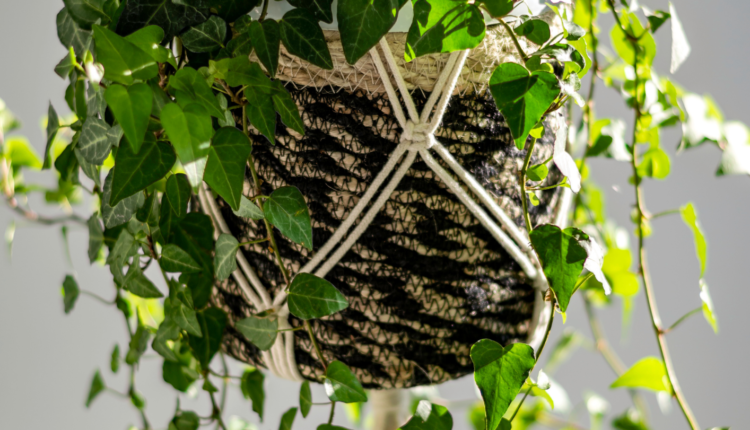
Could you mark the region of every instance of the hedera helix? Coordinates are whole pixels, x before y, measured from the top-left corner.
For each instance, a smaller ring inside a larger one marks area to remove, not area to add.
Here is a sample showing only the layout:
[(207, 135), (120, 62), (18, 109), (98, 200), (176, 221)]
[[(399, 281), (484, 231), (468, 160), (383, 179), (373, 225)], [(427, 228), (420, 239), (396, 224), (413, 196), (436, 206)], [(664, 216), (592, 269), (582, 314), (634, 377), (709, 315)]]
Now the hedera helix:
[[(333, 23), (332, 1), (288, 1), (294, 7), (279, 20), (268, 17), (268, 0), (145, 1), (141, 0), (66, 0), (57, 17), (57, 33), (67, 52), (54, 71), (69, 84), (64, 96), (72, 115), (61, 119), (51, 104), (48, 111), (46, 148), (41, 159), (24, 138), (4, 135), (19, 126), (7, 109), (0, 110), (2, 189), (7, 205), (24, 219), (67, 229), (77, 224), (89, 230), (89, 260), (109, 267), (114, 279), (113, 299), (107, 300), (80, 288), (72, 274), (62, 282), (64, 313), (72, 311), (80, 294), (91, 295), (123, 315), (130, 338), (129, 345), (112, 351), (110, 370), (118, 373), (123, 361), (131, 375), (125, 392), (108, 386), (101, 370), (94, 374), (86, 404), (87, 408), (102, 393), (115, 392), (129, 399), (140, 415), (142, 429), (193, 430), (209, 424), (227, 430), (222, 409), (234, 379), (262, 421), (265, 401), (263, 372), (250, 367), (240, 376), (231, 375), (220, 347), (228, 321), (224, 311), (207, 303), (213, 283), (237, 270), (235, 255), (242, 246), (263, 242), (277, 262), (287, 288), (290, 313), (301, 319), (326, 372), (324, 381), (331, 408), (328, 421), (316, 427), (320, 430), (332, 430), (336, 402), (358, 406), (369, 398), (354, 374), (343, 362), (324, 360), (308, 320), (324, 318), (348, 308), (347, 298), (326, 280), (307, 273), (291, 273), (282, 263), (277, 244), (277, 234), (314, 251), (310, 214), (301, 191), (287, 186), (262, 195), (249, 130), (253, 127), (272, 145), (279, 125), (304, 135), (306, 129), (297, 107), (277, 75), (281, 45), (291, 54), (326, 70), (334, 66), (319, 22)], [(524, 3), (510, 0), (416, 0), (412, 4), (414, 16), (402, 55), (409, 61), (421, 56), (475, 48), (484, 38), (486, 25), (504, 25), (522, 62), (497, 65), (488, 82), (490, 91), (509, 128), (516, 146), (527, 153), (517, 172), (525, 226), (549, 287), (545, 298), (551, 305), (544, 338), (537, 352), (523, 342), (504, 346), (486, 338), (471, 347), (474, 378), (483, 399), (468, 416), (476, 429), (502, 429), (548, 422), (581, 427), (554, 413), (549, 377), (580, 337), (567, 333), (548, 356), (546, 373), (538, 365), (557, 312), (564, 317), (573, 294), (580, 291), (598, 350), (617, 375), (612, 387), (630, 389), (634, 407), (612, 421), (617, 429), (650, 428), (640, 388), (661, 392), (676, 399), (691, 429), (700, 428), (678, 383), (665, 336), (689, 316), (701, 312), (716, 331), (716, 319), (705, 282), (706, 244), (693, 205), (652, 215), (645, 206), (643, 183), (668, 177), (671, 163), (659, 140), (661, 129), (681, 124), (684, 150), (712, 141), (724, 152), (717, 174), (750, 174), (747, 128), (737, 123), (725, 123), (710, 98), (694, 95), (652, 69), (657, 47), (653, 34), (672, 21), (672, 73), (687, 59), (690, 49), (672, 4), (667, 12), (610, 0), (553, 1), (550, 6), (562, 24), (558, 33), (546, 21), (523, 14)], [(659, 317), (644, 248), (654, 218), (678, 213), (693, 233), (702, 276), (696, 283), (700, 306), (666, 328)], [(594, 307), (610, 305), (609, 292), (621, 298), (626, 314), (642, 284), (660, 352), (626, 368), (604, 338)], [(604, 212), (600, 190), (587, 177), (587, 160), (593, 157), (608, 157), (631, 164), (635, 206), (637, 273), (630, 271), (632, 251), (614, 238), (618, 232)], [(405, 0), (340, 0), (335, 11), (346, 61), (356, 63), (394, 26)], [(169, 423), (153, 423), (147, 418), (146, 403), (136, 387), (138, 363), (149, 347), (163, 358), (163, 379), (181, 393), (198, 383), (211, 400), (209, 417), (178, 408)], [(211, 219), (191, 209), (197, 190), (204, 182), (240, 216), (264, 222), (268, 235), (243, 243), (225, 233), (214, 240)], [(572, 227), (532, 225), (528, 207), (539, 203), (538, 194), (562, 186), (575, 193)], [(546, 116), (561, 109), (580, 109), (581, 122), (558, 127), (553, 158), (531, 166), (536, 140), (544, 132)], [(273, 308), (239, 321), (235, 328), (261, 350), (271, 349), (280, 328)], [(626, 138), (624, 121), (613, 118), (596, 119), (594, 91), (601, 84), (618, 89), (633, 114), (632, 133)], [(447, 408), (423, 398), (401, 429), (452, 429), (454, 420)], [(281, 417), (281, 428), (290, 429), (298, 412), (305, 418), (314, 404), (309, 382), (302, 383), (298, 404)], [(27, 197), (42, 191), (47, 202), (61, 207), (66, 213), (57, 217), (40, 216), (29, 207)], [(23, 171), (54, 169), (58, 187), (47, 189), (24, 182)], [(611, 13), (616, 21), (610, 32), (614, 53), (600, 47), (599, 15)], [(72, 209), (84, 192), (96, 199), (96, 209), (85, 217)], [(164, 318), (157, 323), (143, 316), (145, 300), (163, 306)], [(553, 184), (546, 179), (553, 163), (565, 178)], [(153, 264), (164, 278), (152, 281), (143, 271)], [(253, 179), (250, 195), (242, 194), (246, 168)], [(585, 96), (580, 93), (585, 76), (589, 85)], [(592, 421), (602, 413), (591, 407)]]

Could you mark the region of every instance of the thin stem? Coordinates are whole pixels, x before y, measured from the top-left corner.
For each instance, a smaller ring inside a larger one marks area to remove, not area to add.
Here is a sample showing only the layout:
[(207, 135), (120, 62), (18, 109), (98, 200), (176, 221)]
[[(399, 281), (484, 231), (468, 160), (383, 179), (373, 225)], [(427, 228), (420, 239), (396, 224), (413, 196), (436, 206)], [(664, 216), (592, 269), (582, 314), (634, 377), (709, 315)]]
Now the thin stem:
[(555, 303), (553, 298), (553, 300), (550, 307), (550, 311), (549, 318), (545, 332), (544, 338), (543, 338), (539, 348), (536, 355), (536, 362), (538, 363), (540, 357), (544, 349), (550, 334), (552, 327), (554, 319), (555, 313)]
[(269, 0), (264, 0), (262, 11), (258, 19), (258, 21), (263, 21), (265, 18), (266, 17), (268, 8)]
[(264, 239), (259, 239), (257, 240), (239, 243), (239, 246), (251, 245), (268, 241), (268, 238), (262, 238)]
[(279, 267), (287, 287), (290, 285), (290, 279), (289, 274), (282, 260), (276, 241), (272, 226), (268, 220), (264, 219), (265, 224), (267, 232), (267, 237), (270, 242)]
[(334, 417), (336, 401), (332, 401), (328, 420), (328, 424), (331, 425), (333, 421)]
[(117, 302), (115, 300), (109, 301), (98, 295), (92, 292), (82, 289), (79, 291), (83, 294), (93, 298), (97, 300), (106, 305), (113, 305)]
[(530, 386), (522, 398), (514, 412), (509, 420), (511, 422), (513, 421), (520, 409), (525, 400), (528, 396), (533, 387)]
[(521, 196), (524, 219), (528, 233), (531, 233), (532, 227), (528, 208), (528, 204), (526, 192), (526, 174), (528, 169), (535, 144), (536, 139), (532, 138), (527, 150), (522, 168), (519, 174), (519, 183), (521, 190)]
[(687, 313), (680, 318), (668, 328), (663, 330), (662, 329), (662, 334), (666, 334), (670, 332), (676, 328), (680, 324), (685, 320), (697, 313), (702, 312), (702, 307), (699, 307)]
[(307, 331), (310, 338), (312, 344), (320, 362), (321, 362), (323, 366), (325, 371), (327, 372), (328, 364), (323, 356), (313, 333), (312, 328), (308, 320), (304, 320), (304, 325)]
[(130, 399), (130, 396), (124, 393), (122, 393), (116, 390), (109, 387), (105, 387), (106, 392), (107, 392), (121, 398), (126, 399)]
[(593, 146), (592, 133), (593, 135), (594, 111), (594, 103), (595, 86), (599, 70), (598, 47), (599, 42), (595, 32), (594, 17), (596, 12), (594, 0), (589, 0), (589, 9), (592, 14), (588, 31), (588, 34), (591, 35), (592, 44), (591, 48), (592, 52), (592, 62), (588, 95), (579, 129), (582, 130), (585, 123), (587, 126), (587, 147), (582, 156), (580, 170), (583, 172), (588, 155), (588, 149)]
[(305, 328), (304, 326), (300, 326), (298, 327), (286, 329), (280, 329), (276, 331), (278, 332), (292, 332), (296, 331), (305, 330)]
[(504, 27), (511, 38), (520, 56), (525, 63), (528, 59), (528, 57), (521, 46), (517, 38), (513, 29), (502, 19), (497, 19)]
[(221, 430), (226, 430), (226, 426), (224, 424), (221, 414), (221, 410), (216, 402), (215, 397), (213, 392), (208, 392), (211, 400), (213, 410), (212, 411), (212, 418), (217, 421), (217, 427), (223, 429)]
[(673, 214), (677, 214), (681, 213), (680, 209), (674, 209), (670, 210), (666, 210), (655, 214), (648, 215), (647, 219), (653, 220), (654, 219), (665, 216)]
[(557, 184), (552, 185), (543, 187), (527, 187), (526, 190), (529, 191), (540, 191), (547, 190), (563, 186), (567, 184), (567, 180), (565, 178), (563, 181)]

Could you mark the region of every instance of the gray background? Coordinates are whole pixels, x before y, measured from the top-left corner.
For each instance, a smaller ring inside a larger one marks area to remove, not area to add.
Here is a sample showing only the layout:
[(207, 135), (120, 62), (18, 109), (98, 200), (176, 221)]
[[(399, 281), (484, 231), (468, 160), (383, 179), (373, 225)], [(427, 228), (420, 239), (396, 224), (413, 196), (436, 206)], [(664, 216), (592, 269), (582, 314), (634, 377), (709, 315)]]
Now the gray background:
[[(75, 273), (82, 287), (109, 298), (112, 294), (110, 274), (99, 266), (90, 267), (85, 254), (87, 233), (81, 228), (70, 232), (72, 265), (67, 264), (59, 231), (20, 223), (11, 257), (4, 246), (0, 252), (0, 428), (124, 429), (140, 420), (126, 401), (103, 394), (88, 411), (83, 405), (91, 376), (98, 367), (111, 387), (126, 389), (125, 371), (113, 376), (108, 368), (109, 355), (115, 341), (126, 351), (126, 336), (120, 315), (83, 295), (71, 315), (64, 316), (59, 289), (65, 273)], [(750, 419), (745, 411), (750, 374), (746, 364), (750, 266), (748, 258), (750, 199), (750, 179), (746, 177), (715, 178), (713, 174), (721, 154), (708, 145), (673, 157), (672, 175), (666, 181), (647, 181), (644, 192), (649, 209), (655, 212), (680, 206), (690, 200), (696, 204), (709, 244), (709, 262), (706, 278), (711, 287), (721, 331), (716, 337), (701, 316), (696, 316), (668, 336), (679, 380), (703, 428), (728, 424), (737, 429), (750, 427)], [(62, 6), (61, 0), (2, 1), (0, 5), (0, 96), (25, 124), (22, 130), (41, 154), (45, 137), (38, 124), (50, 98), (60, 113), (67, 112), (63, 98), (65, 84), (51, 70), (65, 52), (56, 37), (55, 15)], [(750, 62), (743, 48), (750, 37), (750, 3), (738, 0), (715, 0), (710, 3), (676, 0), (676, 6), (693, 47), (692, 55), (674, 79), (695, 92), (712, 94), (728, 118), (750, 123), (750, 87), (746, 79)], [(668, 324), (699, 305), (698, 268), (690, 232), (676, 216), (655, 221), (655, 233), (648, 241), (650, 263), (663, 321)], [(576, 410), (583, 416), (582, 395), (588, 389), (606, 397), (611, 403), (609, 415), (619, 414), (630, 404), (626, 392), (607, 389), (614, 377), (599, 354), (581, 349), (554, 376), (566, 388)], [(630, 334), (621, 341), (619, 302), (607, 312), (600, 312), (611, 341), (628, 366), (645, 355), (658, 355), (642, 292), (638, 297)], [(592, 160), (593, 178), (606, 190), (608, 209), (619, 224), (633, 230), (628, 218), (633, 199), (628, 183), (629, 167), (612, 161)], [(174, 410), (174, 391), (161, 380), (161, 359), (146, 358), (139, 373), (138, 386), (148, 399), (147, 413), (156, 427), (162, 429)], [(268, 376), (265, 428), (276, 429), (281, 412), (296, 404), (298, 385)], [(646, 392), (655, 429), (687, 428), (675, 403), (669, 415), (660, 413), (653, 395)], [(600, 117), (611, 115), (630, 118), (616, 92), (599, 88), (597, 103)], [(576, 329), (590, 337), (580, 297), (572, 301), (566, 326), (556, 320), (552, 342), (564, 328)], [(444, 398), (457, 401), (476, 398), (470, 378), (464, 378), (438, 387)], [(230, 397), (226, 413), (258, 421), (236, 390)], [(658, 35), (662, 55), (657, 62), (659, 70), (668, 71), (670, 35), (668, 25)], [(328, 408), (319, 407), (303, 422), (299, 416), (296, 429), (311, 429), (323, 420)], [(182, 400), (184, 406), (208, 415), (207, 398)], [(452, 407), (457, 429), (469, 428), (459, 404)], [(662, 146), (674, 152), (680, 133), (665, 133)], [(13, 219), (9, 211), (1, 209), (0, 224), (3, 228)], [(667, 9), (667, 1), (648, 1), (649, 7)], [(31, 175), (31, 179), (50, 181), (51, 175)], [(316, 401), (325, 401), (320, 389), (314, 393)], [(347, 423), (340, 409), (335, 422)]]

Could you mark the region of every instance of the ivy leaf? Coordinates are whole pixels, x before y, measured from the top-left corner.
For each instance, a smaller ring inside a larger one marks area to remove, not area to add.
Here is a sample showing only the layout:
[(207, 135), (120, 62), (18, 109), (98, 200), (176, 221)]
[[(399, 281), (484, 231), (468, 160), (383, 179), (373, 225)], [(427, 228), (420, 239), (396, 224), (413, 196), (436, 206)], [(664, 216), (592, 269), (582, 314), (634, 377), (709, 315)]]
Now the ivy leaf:
[(216, 8), (219, 16), (223, 18), (227, 22), (233, 22), (248, 14), (253, 9), (260, 4), (260, 0), (214, 0), (212, 3), (212, 7)]
[(210, 116), (202, 105), (193, 102), (183, 108), (173, 102), (162, 108), (161, 118), (162, 124), (174, 147), (178, 157), (184, 167), (192, 188), (200, 185), (203, 179), (210, 141), (213, 131)]
[(517, 35), (525, 37), (532, 42), (538, 45), (542, 45), (550, 39), (550, 28), (548, 23), (541, 19), (529, 19), (517, 27), (514, 30)]
[(184, 273), (193, 273), (200, 272), (202, 268), (189, 254), (174, 244), (167, 244), (162, 249), (161, 257), (159, 261), (161, 267), (164, 271), (173, 273), (177, 272)]
[(486, 8), (492, 17), (496, 18), (500, 18), (505, 16), (513, 10), (514, 4), (514, 0), (482, 0), (481, 2)]
[(108, 138), (109, 126), (105, 121), (95, 117), (90, 117), (84, 122), (76, 148), (81, 154), (84, 159), (88, 162), (95, 165), (102, 165), (109, 154), (111, 146), (112, 140)]
[(401, 426), (399, 430), (452, 430), (453, 426), (453, 420), (451, 415), (447, 408), (443, 406), (433, 404), (426, 400), (421, 400), (418, 404), (414, 414), (405, 425)]
[(140, 323), (140, 319), (138, 319), (138, 326), (135, 333), (130, 339), (128, 353), (126, 354), (125, 361), (128, 365), (133, 365), (137, 363), (147, 348), (151, 332)]
[(333, 20), (332, 6), (333, 0), (289, 0), (289, 2), (293, 7), (307, 9), (314, 17), (315, 19), (331, 24)]
[(278, 328), (278, 321), (267, 318), (260, 318), (252, 316), (241, 320), (235, 324), (236, 329), (241, 333), (252, 343), (262, 351), (267, 351), (272, 347), (276, 340)]
[(646, 7), (642, 7), (644, 14), (649, 22), (651, 31), (652, 35), (671, 17), (669, 13), (660, 10), (652, 11)]
[(87, 223), (89, 235), (88, 248), (88, 256), (91, 264), (97, 260), (100, 251), (104, 242), (103, 231), (98, 217), (95, 213), (89, 219)]
[(267, 220), (277, 228), (286, 237), (310, 250), (313, 248), (312, 237), (312, 231), (310, 215), (303, 196), (299, 190), (295, 187), (286, 186), (276, 189), (264, 203), (263, 208)]
[(549, 171), (545, 164), (540, 164), (538, 165), (534, 165), (529, 167), (526, 172), (527, 176), (530, 180), (539, 182), (544, 180), (547, 176)]
[(208, 369), (211, 360), (220, 348), (223, 335), (227, 320), (226, 312), (218, 308), (208, 308), (197, 313), (197, 317), (203, 337), (189, 336), (189, 344), (195, 357), (199, 362), (202, 369)]
[(252, 41), (252, 44), (259, 59), (268, 72), (271, 77), (275, 76), (278, 68), (278, 64), (280, 45), (280, 28), (278, 23), (274, 20), (267, 19), (262, 22), (257, 21), (253, 21), (250, 25), (248, 33)]
[(213, 94), (209, 86), (199, 72), (189, 66), (181, 69), (171, 78), (169, 83), (170, 89), (175, 90), (178, 101), (183, 106), (189, 104), (188, 100), (200, 103), (207, 111), (211, 115), (219, 119), (224, 119), (224, 113), (217, 98)]
[(653, 146), (643, 154), (641, 161), (638, 165), (638, 170), (639, 176), (646, 177), (650, 177), (656, 179), (664, 179), (669, 175), (671, 166), (670, 158), (664, 150), (657, 146)]
[(93, 41), (91, 31), (81, 28), (72, 18), (68, 12), (67, 8), (63, 8), (57, 15), (56, 20), (58, 38), (62, 44), (66, 49), (72, 47), (76, 55), (82, 57), (86, 51), (91, 49)]
[(170, 315), (177, 325), (192, 336), (202, 337), (202, 333), (200, 325), (198, 321), (196, 311), (192, 308), (187, 306), (179, 300), (171, 300), (171, 310)]
[(181, 38), (185, 47), (189, 50), (196, 53), (204, 53), (211, 52), (223, 46), (223, 42), (226, 36), (226, 32), (227, 26), (225, 21), (219, 16), (213, 15), (206, 21), (198, 25), (192, 27), (182, 33)]
[(282, 416), (280, 421), (279, 430), (291, 430), (297, 411), (297, 407), (292, 407), (285, 412)]
[(138, 153), (148, 128), (150, 114), (152, 109), (153, 94), (149, 86), (143, 83), (139, 83), (126, 88), (120, 85), (112, 85), (107, 88), (103, 96), (121, 127), (125, 136), (129, 143), (134, 153)]
[(337, 360), (333, 360), (328, 366), (326, 373), (325, 386), (326, 394), (332, 401), (336, 401), (344, 403), (350, 403), (367, 402), (367, 396), (361, 384), (357, 378), (345, 364)]
[(245, 197), (241, 196), (240, 209), (232, 212), (237, 216), (243, 218), (249, 218), (255, 220), (259, 220), (264, 219), (265, 216), (262, 210), (256, 204)]
[[(51, 162), (50, 149), (60, 127), (58, 115), (50, 101), (48, 109), (48, 120), (46, 130), (47, 138), (43, 161), (42, 169), (46, 169), (50, 168)], [(79, 147), (80, 145), (80, 138), (79, 140)]]
[(309, 381), (304, 381), (301, 385), (300, 389), (299, 398), (300, 412), (305, 419), (308, 415), (312, 406), (312, 396)]
[(110, 368), (113, 373), (117, 373), (119, 369), (120, 361), (120, 354), (119, 345), (116, 344), (111, 354), (110, 364)]
[[(163, 380), (171, 385), (172, 387), (181, 392), (186, 392), (190, 387), (200, 376), (199, 374), (192, 369), (177, 362), (165, 360), (162, 367), (162, 374)], [(179, 424), (174, 426), (181, 430), (186, 428), (185, 418), (180, 417), (183, 419), (178, 419)], [(196, 421), (195, 429), (197, 430), (198, 426)], [(181, 424), (181, 428), (177, 426)]]
[(586, 250), (579, 244), (579, 240), (584, 240), (588, 238), (586, 234), (575, 228), (567, 228), (563, 230), (554, 225), (546, 224), (534, 229), (531, 233), (531, 242), (541, 261), (546, 278), (557, 299), (561, 311), (565, 313), (577, 280), (583, 268), (587, 255)]
[(240, 246), (236, 238), (230, 234), (221, 234), (217, 240), (214, 260), (215, 274), (218, 281), (226, 280), (236, 269), (236, 253)]
[(156, 61), (149, 55), (130, 42), (113, 32), (103, 27), (95, 25), (93, 31), (95, 41), (97, 59), (105, 68), (104, 78), (127, 85), (133, 84), (136, 79), (145, 81), (158, 75), (158, 66)]
[[(227, 44), (225, 49), (228, 51), (230, 57), (249, 57), (253, 49), (253, 39), (249, 32), (240, 32), (239, 35), (230, 40)], [(224, 52), (224, 48), (222, 50), (218, 52)]]
[(166, 341), (169, 340), (176, 340), (180, 334), (180, 327), (172, 319), (168, 314), (166, 319), (160, 324), (152, 343), (152, 348), (166, 360), (177, 362), (178, 359), (174, 352), (167, 346)]
[(188, 5), (193, 2), (166, 0), (128, 0), (118, 22), (117, 30), (118, 34), (129, 34), (141, 28), (151, 25), (155, 25), (164, 29), (166, 38), (170, 40), (186, 27), (206, 21), (206, 17), (200, 8)]
[(73, 151), (78, 164), (85, 175), (94, 181), (94, 182), (97, 187), (101, 187), (101, 180), (99, 171), (96, 165), (92, 164), (85, 160), (85, 159), (76, 147)]
[(128, 291), (137, 296), (144, 298), (160, 298), (164, 296), (147, 277), (143, 274), (137, 261), (129, 267), (125, 282)]
[(238, 57), (230, 60), (222, 60), (215, 64), (222, 68), (226, 68), (224, 79), (231, 86), (237, 86), (246, 85), (264, 94), (270, 94), (274, 88), (271, 80), (265, 74), (258, 63), (250, 63), (247, 57)]
[(252, 400), (252, 410), (258, 414), (261, 421), (263, 420), (264, 411), (265, 393), (263, 385), (264, 381), (264, 374), (260, 371), (254, 368), (248, 368), (243, 374), (241, 380), (241, 388), (244, 398)]
[(338, 27), (341, 34), (342, 45), (347, 62), (354, 64), (372, 48), (396, 23), (398, 11), (406, 1), (400, 0), (340, 0), (337, 7), (337, 15)]
[(697, 218), (697, 215), (694, 207), (692, 203), (688, 203), (688, 204), (680, 208), (681, 217), (687, 226), (691, 229), (693, 233), (696, 252), (698, 258), (701, 266), (700, 277), (702, 278), (705, 272), (707, 257), (707, 247), (705, 238)]
[(115, 165), (110, 205), (115, 205), (123, 199), (132, 195), (142, 190), (161, 179), (170, 171), (176, 160), (175, 154), (171, 146), (166, 142), (156, 140), (150, 133), (143, 143), (143, 147), (136, 155), (130, 146), (123, 145), (118, 149), (115, 159)]
[(523, 66), (515, 63), (503, 63), (496, 68), (490, 79), (490, 90), (499, 109), (505, 117), (518, 148), (523, 149), (528, 135), (560, 93), (560, 85), (554, 74), (542, 71), (536, 71), (530, 74)]
[(440, 52), (445, 53), (474, 48), (483, 40), (486, 28), (483, 16), (478, 7), (474, 4), (437, 0), (418, 0), (413, 3), (414, 19), (408, 33), (405, 50), (405, 61), (411, 61), (418, 57), (428, 54)]
[(112, 228), (122, 224), (130, 220), (138, 208), (144, 204), (145, 196), (141, 193), (137, 193), (120, 201), (112, 208), (109, 203), (111, 197), (113, 172), (111, 170), (105, 179), (102, 197), (102, 216), (106, 228)]
[(279, 114), (283, 123), (288, 127), (303, 135), (305, 134), (304, 125), (299, 113), (299, 108), (289, 93), (280, 81), (274, 81), (273, 102), (274, 108)]
[(611, 384), (610, 388), (626, 387), (629, 388), (642, 388), (657, 391), (664, 391), (671, 394), (671, 389), (669, 385), (666, 368), (662, 360), (655, 357), (647, 357), (640, 360), (636, 363), (615, 381)]
[(98, 395), (106, 389), (106, 386), (98, 369), (95, 373), (91, 382), (87, 398), (85, 405), (88, 408)]
[(498, 343), (488, 339), (483, 339), (473, 345), (470, 354), (474, 367), (474, 378), (484, 401), (486, 414), (486, 428), (498, 428), (501, 423), (502, 417), (528, 377), (535, 363), (534, 351), (529, 345), (518, 343), (509, 345), (504, 348)]
[(69, 51), (67, 55), (56, 65), (54, 69), (55, 73), (63, 79), (67, 79), (75, 67), (76, 61), (74, 52)]
[(167, 180), (164, 193), (160, 207), (159, 222), (159, 228), (162, 235), (165, 239), (169, 239), (174, 228), (187, 213), (187, 208), (191, 193), (191, 188), (186, 175), (182, 174), (171, 175)]
[(690, 54), (691, 48), (681, 22), (678, 17), (674, 5), (669, 1), (669, 11), (671, 16), (672, 38), (671, 60), (670, 73), (674, 74), (685, 61)]
[(205, 182), (222, 197), (230, 206), (234, 210), (240, 210), (241, 199), (247, 160), (252, 150), (251, 142), (243, 132), (234, 127), (223, 127), (216, 131), (211, 140), (204, 176)]
[(102, 23), (107, 23), (110, 19), (104, 10), (104, 5), (107, 0), (63, 0), (65, 7), (73, 19), (83, 28), (89, 28), (100, 19)]
[(293, 9), (285, 14), (280, 22), (281, 34), (281, 39), (289, 52), (290, 53), (317, 66), (327, 70), (333, 69), (333, 64), (327, 44), (320, 26), (310, 13), (302, 9)]
[(715, 333), (718, 333), (718, 323), (715, 314), (714, 306), (711, 298), (709, 292), (708, 286), (703, 279), (700, 279), (699, 282), (701, 290), (700, 296), (702, 303), (702, 310), (705, 320), (710, 324), (713, 329)]
[(78, 297), (80, 293), (79, 287), (75, 279), (70, 275), (66, 275), (62, 285), (63, 298), (64, 306), (64, 311), (67, 315), (74, 307)]
[(244, 92), (248, 104), (245, 109), (246, 115), (251, 124), (267, 138), (273, 146), (275, 142), (276, 114), (273, 99), (264, 93), (254, 87), (247, 87)]
[(289, 288), (288, 297), (288, 303), (290, 312), (295, 316), (301, 319), (306, 320), (321, 318), (330, 315), (334, 314), (348, 307), (348, 302), (345, 296), (329, 282), (324, 279), (308, 273), (300, 273), (293, 278)]
[(213, 234), (214, 232), (212, 221), (207, 215), (193, 212), (188, 214), (173, 227), (170, 235), (167, 241), (178, 246), (189, 254), (203, 269), (202, 273), (212, 276), (214, 270), (213, 265), (212, 253), (214, 246)]
[(161, 45), (164, 35), (164, 29), (155, 25), (151, 25), (133, 32), (124, 38), (146, 53), (154, 60), (160, 63), (167, 63), (171, 65), (176, 69), (178, 68), (173, 54), (171, 50)]
[[(626, 28), (630, 27), (630, 33), (638, 35), (642, 35), (638, 41), (639, 50), (643, 52), (639, 54), (640, 61), (645, 61), (646, 64), (651, 65), (656, 54), (656, 43), (651, 33), (644, 33), (644, 29), (636, 15), (632, 13), (624, 12), (620, 18), (620, 20)], [(610, 33), (610, 38), (617, 54), (626, 63), (630, 65), (634, 63), (635, 55), (632, 44), (625, 34), (618, 25), (614, 25)]]

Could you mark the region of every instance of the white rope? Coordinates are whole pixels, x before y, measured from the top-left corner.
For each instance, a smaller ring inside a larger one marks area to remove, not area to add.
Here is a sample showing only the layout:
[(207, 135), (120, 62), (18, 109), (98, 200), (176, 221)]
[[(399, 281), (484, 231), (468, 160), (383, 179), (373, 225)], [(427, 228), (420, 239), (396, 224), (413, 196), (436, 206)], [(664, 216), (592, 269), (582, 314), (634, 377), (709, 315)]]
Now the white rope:
[(438, 91), (439, 88), (444, 88), (446, 82), (449, 76), (455, 68), (455, 64), (460, 52), (456, 51), (451, 54), (444, 68), (441, 72), (431, 94), (426, 103), (420, 117), (420, 122), (427, 123), (430, 115), (435, 104), (441, 95), (441, 91)]
[[(381, 38), (380, 43), (381, 48), (389, 65), (405, 103), (411, 120), (414, 122), (418, 122), (420, 117), (417, 111), (413, 100), (404, 80), (403, 76), (400, 71), (390, 48), (385, 38)], [(386, 81), (390, 84), (390, 80), (387, 74), (385, 75), (381, 74), (381, 80)], [(398, 98), (391, 98), (391, 104), (399, 104)]]
[(469, 52), (469, 50), (465, 50), (460, 53), (458, 57), (455, 65), (448, 79), (448, 86), (442, 88), (443, 92), (441, 100), (430, 123), (429, 133), (431, 134), (435, 132), (442, 121), (446, 109), (456, 85), (462, 69)]
[(376, 47), (374, 47), (369, 51), (372, 57), (387, 93), (395, 116), (402, 128), (406, 126), (407, 121), (401, 106), (398, 101), (398, 97), (391, 82), (387, 71), (381, 60)]

